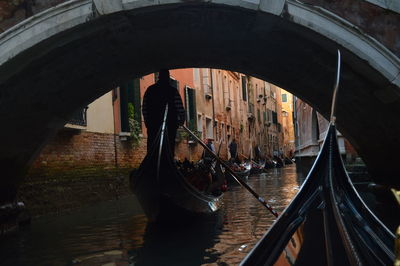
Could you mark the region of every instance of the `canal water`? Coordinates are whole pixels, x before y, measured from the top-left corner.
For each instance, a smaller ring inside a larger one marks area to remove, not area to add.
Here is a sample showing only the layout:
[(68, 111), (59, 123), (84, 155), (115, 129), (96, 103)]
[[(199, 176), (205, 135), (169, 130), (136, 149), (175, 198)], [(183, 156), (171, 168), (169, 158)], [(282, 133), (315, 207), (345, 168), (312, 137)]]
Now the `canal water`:
[[(56, 217), (52, 216), (42, 217), (33, 221), (31, 225), (17, 233), (0, 239), (0, 265), (166, 265), (237, 265), (265, 233), (276, 219), (250, 193), (240, 186), (231, 186), (224, 196), (224, 206), (217, 216), (205, 221), (199, 221), (182, 228), (153, 228), (147, 224), (146, 218), (134, 196), (125, 197), (116, 201), (99, 203), (94, 206), (82, 208), (71, 213)], [(268, 170), (267, 173), (249, 177), (248, 184), (280, 212), (285, 208), (298, 191), (303, 179), (296, 172), (295, 166), (286, 166), (285, 168)]]

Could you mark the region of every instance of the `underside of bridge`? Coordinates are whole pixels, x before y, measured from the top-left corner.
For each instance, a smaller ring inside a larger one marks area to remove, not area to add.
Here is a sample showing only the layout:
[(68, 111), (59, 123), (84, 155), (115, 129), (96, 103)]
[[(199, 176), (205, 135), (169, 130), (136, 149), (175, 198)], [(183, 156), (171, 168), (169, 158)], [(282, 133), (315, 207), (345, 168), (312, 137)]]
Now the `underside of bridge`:
[(277, 16), (255, 10), (218, 4), (189, 2), (185, 4), (147, 7), (100, 16), (94, 16), (85, 23), (56, 34), (16, 55), (0, 66), (0, 122), (2, 126), (0, 133), (0, 201), (12, 200), (16, 190), (29, 164), (49, 138), (67, 121), (70, 114), (78, 108), (86, 105), (125, 80), (143, 76), (163, 68), (206, 67), (232, 70), (258, 77), (288, 90), (314, 107), (325, 116), (329, 116), (336, 65), (336, 49), (341, 49), (343, 60), (341, 80), (337, 106), (337, 126), (344, 136), (349, 139), (366, 163), (370, 172), (377, 182), (398, 186), (397, 157), (389, 156), (400, 149), (400, 104), (399, 88), (367, 62), (349, 50), (323, 35), (292, 22), (290, 17)]

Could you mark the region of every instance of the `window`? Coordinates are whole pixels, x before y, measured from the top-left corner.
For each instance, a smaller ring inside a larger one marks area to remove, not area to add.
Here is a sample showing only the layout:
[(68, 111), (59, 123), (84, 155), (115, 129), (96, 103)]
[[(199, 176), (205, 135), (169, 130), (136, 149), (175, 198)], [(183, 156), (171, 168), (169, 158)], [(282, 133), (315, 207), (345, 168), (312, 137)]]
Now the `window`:
[(202, 132), (203, 132), (203, 121), (202, 116), (203, 115), (199, 114), (197, 116), (197, 131)]
[(282, 94), (282, 102), (287, 102), (287, 94)]
[(80, 108), (74, 112), (70, 119), (68, 123), (71, 124), (86, 127), (87, 125), (87, 111), (88, 107), (87, 106), (83, 108)]
[(213, 138), (213, 129), (212, 120), (210, 118), (206, 118), (206, 138)]
[(273, 119), (272, 111), (273, 113), (273, 111), (269, 109), (267, 111), (268, 118), (268, 122), (272, 123)]
[(273, 111), (272, 112), (272, 122), (275, 124), (279, 123), (278, 122), (277, 117), (277, 113)]
[(173, 78), (171, 78), (170, 81), (171, 86), (175, 87), (179, 92), (179, 87), (180, 89), (179, 85), (179, 81)]
[(247, 101), (247, 80), (246, 76), (242, 76), (242, 99), (245, 101)]
[(221, 138), (224, 143), (225, 141), (225, 136), (226, 134), (225, 129), (225, 125), (223, 124), (221, 124)]
[(257, 83), (255, 86), (256, 97), (258, 97), (259, 94), (258, 85)]
[(129, 120), (133, 114), (133, 119), (137, 121), (141, 125), (141, 111), (140, 88), (140, 79), (136, 79), (123, 84), (120, 88), (120, 110), (121, 128), (121, 132), (129, 132), (131, 131), (129, 123)]

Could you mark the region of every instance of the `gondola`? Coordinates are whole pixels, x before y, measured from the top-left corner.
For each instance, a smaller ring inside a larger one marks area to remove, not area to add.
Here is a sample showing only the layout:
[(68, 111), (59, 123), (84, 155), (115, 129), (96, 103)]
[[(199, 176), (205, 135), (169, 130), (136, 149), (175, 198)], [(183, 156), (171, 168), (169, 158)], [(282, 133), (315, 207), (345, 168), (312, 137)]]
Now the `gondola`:
[(250, 175), (257, 175), (263, 173), (265, 170), (266, 161), (263, 161), (258, 163), (252, 160), (251, 167)]
[[(249, 163), (241, 164), (236, 167), (233, 167), (233, 165), (228, 163), (228, 165), (232, 168), (233, 172), (236, 176), (237, 177), (246, 182), (251, 172), (251, 164)], [(225, 177), (228, 184), (229, 185), (240, 185), (235, 179), (230, 172), (226, 171), (225, 172)]]
[(295, 162), (290, 158), (285, 156), (284, 159), (285, 165), (293, 164)]
[(285, 261), (291, 264), (300, 265), (392, 265), (394, 260), (394, 236), (377, 218), (369, 209), (361, 199), (351, 182), (344, 167), (338, 148), (336, 131), (336, 127), (331, 124), (322, 149), (299, 193), (265, 235), (243, 261), (241, 265), (273, 265)]
[(271, 159), (267, 157), (265, 160), (265, 163), (264, 167), (265, 169), (269, 169), (276, 168), (276, 162), (275, 162)]
[[(150, 222), (172, 223), (177, 224), (204, 216), (208, 216), (215, 213), (220, 207), (222, 203), (222, 193), (206, 193), (198, 189), (188, 181), (186, 177), (177, 167), (174, 161), (168, 145), (165, 127), (165, 118), (163, 124), (160, 129), (156, 143), (153, 147), (152, 151), (148, 153), (138, 169), (130, 174), (130, 185), (131, 189), (138, 199), (146, 215)], [(217, 174), (221, 175), (217, 168)]]
[[(335, 90), (330, 125), (321, 150), (298, 194), (275, 222), (265, 235), (242, 261), (241, 265), (367, 265), (392, 265), (394, 261), (394, 235), (378, 219), (368, 208), (355, 189), (346, 171), (339, 152), (334, 113), (334, 105), (338, 82), (338, 76)], [(340, 71), (340, 55), (338, 51), (338, 74)]]

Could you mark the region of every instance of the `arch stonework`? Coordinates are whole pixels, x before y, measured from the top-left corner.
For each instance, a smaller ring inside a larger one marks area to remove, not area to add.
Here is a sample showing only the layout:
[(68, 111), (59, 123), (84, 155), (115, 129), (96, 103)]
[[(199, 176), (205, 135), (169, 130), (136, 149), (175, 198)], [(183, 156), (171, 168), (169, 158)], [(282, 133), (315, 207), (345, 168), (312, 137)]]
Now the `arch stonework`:
[(35, 15), (2, 33), (0, 37), (0, 123), (4, 126), (0, 133), (0, 166), (3, 171), (0, 183), (0, 200), (5, 201), (12, 199), (18, 183), (29, 163), (51, 135), (66, 122), (70, 113), (108, 91), (127, 78), (139, 77), (161, 68), (208, 67), (228, 69), (256, 76), (278, 85), (297, 95), (317, 109), (323, 115), (328, 116), (334, 76), (336, 49), (341, 49), (343, 58), (343, 70), (338, 105), (337, 123), (340, 130), (352, 143), (366, 162), (377, 181), (398, 185), (395, 158), (386, 157), (392, 149), (400, 150), (400, 122), (400, 60), (392, 52), (353, 25), (327, 10), (288, 0), (236, 0), (182, 1), (172, 0), (121, 0), (117, 1), (95, 0), (77, 0), (66, 2)]

